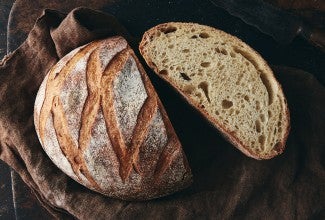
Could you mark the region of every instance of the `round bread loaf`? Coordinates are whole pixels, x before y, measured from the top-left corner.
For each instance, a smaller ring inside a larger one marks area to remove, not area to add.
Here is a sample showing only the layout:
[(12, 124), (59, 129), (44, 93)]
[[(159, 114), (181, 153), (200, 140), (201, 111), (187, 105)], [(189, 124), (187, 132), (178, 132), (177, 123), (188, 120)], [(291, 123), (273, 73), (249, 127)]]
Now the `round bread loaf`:
[(64, 57), (50, 70), (39, 89), (35, 103), (34, 116), (35, 127), (40, 141), (45, 151), (52, 161), (66, 174), (86, 187), (111, 197), (129, 200), (143, 200), (155, 198), (172, 193), (185, 187), (191, 183), (192, 175), (180, 143), (161, 103), (153, 87), (131, 48), (123, 37), (114, 37), (98, 41), (95, 41), (72, 51)]

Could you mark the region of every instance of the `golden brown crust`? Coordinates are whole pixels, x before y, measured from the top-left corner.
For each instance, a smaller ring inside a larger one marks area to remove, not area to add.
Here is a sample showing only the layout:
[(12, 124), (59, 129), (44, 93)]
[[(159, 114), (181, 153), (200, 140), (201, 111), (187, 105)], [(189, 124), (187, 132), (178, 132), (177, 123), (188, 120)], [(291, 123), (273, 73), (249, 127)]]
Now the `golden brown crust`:
[(62, 85), (66, 76), (70, 73), (75, 64), (82, 58), (86, 52), (92, 49), (97, 46), (97, 42), (92, 45), (89, 45), (83, 48), (79, 53), (75, 54), (69, 62), (64, 66), (62, 70), (58, 73), (52, 69), (49, 74), (45, 95), (45, 99), (42, 107), (40, 113), (38, 122), (39, 126), (39, 134), (41, 143), (44, 143), (44, 136), (46, 124), (50, 113), (52, 112), (53, 116), (54, 129), (57, 135), (59, 144), (63, 153), (68, 160), (76, 176), (81, 180), (80, 174), (84, 175), (88, 181), (87, 185), (90, 184), (89, 187), (97, 189), (99, 188), (98, 184), (94, 180), (89, 173), (89, 171), (82, 156), (78, 151), (78, 147), (74, 143), (67, 129), (67, 121), (64, 116), (64, 110), (61, 103), (58, 92)]
[(116, 76), (121, 70), (125, 65), (130, 55), (130, 49), (126, 48), (114, 57), (105, 70), (103, 74), (101, 86), (102, 92), (101, 90), (102, 97), (101, 101), (104, 114), (104, 117), (106, 122), (106, 126), (110, 128), (108, 130), (109, 136), (112, 141), (112, 146), (117, 154), (120, 162), (120, 175), (123, 181), (126, 181), (130, 174), (132, 167), (140, 174), (140, 170), (138, 167), (137, 162), (139, 151), (140, 146), (141, 146), (148, 131), (148, 128), (153, 117), (155, 112), (157, 111), (157, 106), (156, 97), (152, 96), (152, 91), (147, 91), (149, 95), (142, 106), (137, 118), (130, 146), (127, 148), (122, 136), (121, 132), (118, 127), (117, 118), (115, 111), (112, 104), (110, 104), (114, 102), (114, 94), (109, 91), (113, 91), (113, 83)]
[(79, 53), (78, 53), (70, 60), (67, 63), (59, 73), (55, 71), (57, 69), (53, 68), (51, 69), (48, 75), (47, 83), (46, 87), (45, 98), (44, 103), (43, 101), (42, 106), (39, 118), (39, 134), (41, 142), (43, 144), (45, 126), (51, 110), (51, 104), (54, 97), (58, 95), (59, 91), (60, 87), (61, 88), (65, 78), (71, 71), (74, 66), (88, 51), (97, 46), (96, 44), (90, 44), (84, 48), (83, 47)]
[[(246, 146), (237, 138), (224, 126), (219, 122), (208, 114), (204, 109), (194, 103), (189, 97), (189, 96), (177, 88), (176, 84), (170, 80), (163, 74), (159, 74), (159, 70), (148, 55), (145, 50), (146, 45), (154, 38), (155, 34), (159, 31), (165, 31), (165, 29), (174, 24), (180, 24), (175, 22), (166, 23), (160, 24), (152, 28), (145, 32), (143, 36), (139, 46), (139, 50), (141, 54), (147, 63), (150, 68), (152, 68), (157, 75), (171, 85), (171, 87), (181, 94), (184, 99), (193, 107), (210, 123), (219, 130), (224, 137), (237, 148), (241, 151), (246, 155), (253, 158), (260, 160), (261, 159), (269, 159), (274, 157), (282, 153), (285, 147), (285, 145), (290, 129), (290, 116), (288, 107), (284, 95), (281, 104), (285, 108), (284, 112), (286, 121), (284, 138), (277, 145), (274, 149), (271, 154), (265, 155), (261, 155), (256, 153), (251, 150), (249, 146)], [(270, 76), (274, 82), (276, 82), (281, 94), (283, 94), (282, 88), (274, 76), (273, 72), (265, 61), (261, 59), (263, 63), (263, 67), (267, 70), (269, 78)], [(233, 41), (239, 42), (244, 44), (241, 40), (220, 30), (207, 26), (204, 27), (218, 33)], [(247, 45), (245, 46), (257, 56), (261, 57), (259, 53)], [(199, 24), (193, 23), (182, 23), (182, 25), (190, 26)]]
[(89, 182), (91, 187), (99, 190), (99, 186), (90, 174), (84, 159), (79, 151), (77, 146), (74, 143), (68, 130), (67, 120), (66, 120), (63, 107), (59, 97), (55, 96), (53, 99), (53, 103), (51, 111), (53, 115), (54, 129), (55, 129), (59, 144), (63, 153), (66, 157), (70, 163), (73, 170), (80, 181), (81, 181), (80, 174), (84, 175)]
[[(117, 37), (91, 43), (73, 52), (52, 68), (43, 84), (46, 83), (46, 87), (42, 85), (36, 100), (34, 113), (36, 128), (43, 147), (58, 167), (67, 172), (71, 177), (88, 187), (109, 196), (129, 200), (141, 200), (159, 197), (174, 192), (187, 186), (191, 183), (191, 172), (179, 141), (163, 107), (152, 85), (132, 50), (123, 38)], [(140, 86), (143, 90), (138, 91), (139, 98), (131, 101), (127, 91)], [(125, 127), (132, 128), (130, 142), (122, 131)], [(120, 98), (128, 100), (125, 108), (118, 108), (117, 104)], [(82, 84), (83, 76), (85, 83), (80, 91), (68, 84)], [(126, 111), (126, 115), (122, 119), (125, 124), (121, 124), (120, 111)], [(65, 163), (59, 164), (65, 157), (71, 168), (71, 172)], [(122, 80), (122, 88), (117, 88), (115, 83)], [(54, 152), (56, 141), (59, 148)], [(123, 97), (116, 96), (120, 91)], [(80, 93), (85, 99), (81, 102)], [(180, 166), (171, 166), (173, 162)], [(128, 81), (127, 76), (134, 79)], [(130, 117), (131, 112), (137, 114)], [(51, 135), (52, 128), (56, 132)], [(53, 120), (53, 125), (47, 123)], [(131, 83), (138, 83), (137, 87)], [(134, 127), (130, 126), (134, 120)], [(148, 157), (143, 161), (143, 156)], [(145, 97), (142, 103), (141, 98)], [(146, 167), (140, 164), (147, 164)], [(127, 86), (125, 91), (123, 86)], [(70, 126), (74, 123), (74, 127)]]
[[(175, 157), (176, 153), (179, 153), (183, 158), (183, 164), (185, 165), (185, 169), (189, 171), (190, 171), (190, 168), (188, 162), (182, 149), (180, 141), (179, 141), (174, 129), (160, 100), (158, 96), (156, 97), (157, 101), (158, 107), (161, 111), (163, 122), (164, 120), (164, 125), (166, 126), (167, 136), (169, 140), (158, 162), (158, 164), (155, 170), (155, 181), (157, 182), (161, 177), (163, 173), (169, 166), (174, 157)], [(150, 93), (154, 93), (154, 88), (146, 74), (144, 69), (136, 56), (133, 51), (131, 51), (132, 55), (133, 56), (142, 75), (143, 82), (147, 85), (147, 92)]]

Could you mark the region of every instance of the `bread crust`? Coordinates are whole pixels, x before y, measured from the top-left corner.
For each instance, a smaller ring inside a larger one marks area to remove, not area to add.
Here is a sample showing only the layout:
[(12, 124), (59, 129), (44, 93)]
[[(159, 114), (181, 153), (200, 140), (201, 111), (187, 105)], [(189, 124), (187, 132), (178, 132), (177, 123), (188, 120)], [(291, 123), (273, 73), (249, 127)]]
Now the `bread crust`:
[[(262, 159), (270, 159), (282, 153), (285, 148), (285, 144), (289, 134), (290, 128), (290, 115), (285, 96), (283, 95), (283, 91), (281, 86), (275, 77), (271, 69), (267, 63), (264, 59), (262, 59), (261, 55), (249, 46), (236, 37), (217, 29), (207, 26), (194, 23), (169, 22), (160, 24), (152, 28), (145, 32), (139, 45), (139, 50), (141, 54), (149, 66), (160, 78), (164, 80), (185, 99), (187, 103), (195, 109), (211, 124), (218, 129), (221, 134), (231, 143), (238, 149), (246, 155), (255, 159), (261, 160)], [(279, 92), (282, 96), (281, 103), (284, 108), (283, 112), (285, 116), (285, 127), (284, 138), (272, 149), (276, 149), (272, 153), (267, 155), (263, 155), (257, 154), (251, 150), (249, 146), (246, 146), (236, 137), (224, 126), (208, 114), (208, 112), (204, 109), (192, 102), (188, 95), (187, 95), (179, 89), (177, 87), (175, 83), (170, 80), (164, 75), (159, 73), (158, 69), (145, 51), (146, 46), (155, 35), (156, 32), (164, 30), (170, 26), (177, 26), (179, 25), (189, 26), (198, 25), (203, 26), (205, 28), (218, 33), (222, 36), (233, 41), (237, 42), (243, 45), (251, 51), (256, 56), (260, 58), (263, 63), (263, 67), (267, 69), (268, 75), (276, 85), (279, 90)]]
[(96, 41), (74, 50), (60, 60), (49, 72), (42, 84), (36, 98), (34, 112), (34, 120), (37, 133), (44, 150), (56, 165), (65, 173), (80, 183), (91, 189), (108, 196), (125, 200), (146, 200), (160, 197), (175, 192), (188, 186), (192, 181), (191, 171), (177, 136), (169, 120), (165, 110), (143, 68), (132, 50), (123, 37), (113, 37), (107, 39)]

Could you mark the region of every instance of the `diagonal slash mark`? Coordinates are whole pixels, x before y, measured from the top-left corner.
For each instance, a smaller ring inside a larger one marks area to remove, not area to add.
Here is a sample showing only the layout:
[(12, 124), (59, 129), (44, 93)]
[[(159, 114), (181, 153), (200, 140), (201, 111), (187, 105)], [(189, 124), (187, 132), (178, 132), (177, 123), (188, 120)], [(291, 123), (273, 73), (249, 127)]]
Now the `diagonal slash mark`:
[[(88, 171), (86, 164), (82, 155), (89, 144), (91, 137), (91, 131), (99, 109), (102, 108), (107, 130), (114, 150), (120, 163), (120, 177), (124, 183), (131, 173), (132, 168), (141, 175), (141, 171), (138, 164), (138, 159), (140, 148), (148, 133), (150, 124), (154, 116), (158, 110), (157, 98), (151, 94), (151, 87), (144, 83), (148, 96), (141, 108), (137, 118), (136, 125), (133, 132), (131, 143), (129, 148), (127, 148), (117, 124), (115, 109), (112, 104), (114, 100), (113, 85), (114, 80), (121, 71), (129, 58), (135, 56), (130, 48), (126, 48), (117, 54), (109, 63), (102, 73), (100, 65), (98, 42), (93, 45), (91, 44), (83, 48), (69, 60), (59, 73), (55, 73), (55, 68), (50, 71), (46, 91), (46, 95), (41, 109), (40, 118), (40, 132), (41, 142), (43, 143), (46, 121), (51, 112), (52, 114), (56, 133), (61, 150), (68, 160), (74, 172), (81, 181), (80, 173), (84, 175), (92, 186), (98, 189), (98, 185)], [(67, 122), (64, 114), (64, 110), (59, 98), (59, 92), (65, 79), (77, 62), (92, 49), (87, 65), (86, 73), (88, 94), (81, 117), (82, 124), (79, 133), (78, 147), (77, 147), (67, 129)], [(169, 147), (171, 140), (175, 138), (168, 132), (168, 142), (160, 157), (155, 170), (155, 180), (164, 173), (172, 161), (178, 150), (173, 150)], [(142, 68), (137, 64), (138, 68)], [(163, 122), (166, 123), (166, 118)]]

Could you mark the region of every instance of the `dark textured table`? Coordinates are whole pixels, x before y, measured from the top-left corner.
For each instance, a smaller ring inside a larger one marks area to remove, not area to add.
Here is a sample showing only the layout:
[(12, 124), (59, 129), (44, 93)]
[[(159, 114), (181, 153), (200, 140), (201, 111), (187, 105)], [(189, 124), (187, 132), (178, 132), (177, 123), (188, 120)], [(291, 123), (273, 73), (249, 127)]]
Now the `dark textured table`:
[[(143, 10), (152, 15), (156, 19), (160, 22), (169, 21), (169, 14), (174, 14), (173, 7), (177, 4), (184, 4), (184, 10), (189, 12), (189, 15), (195, 16), (201, 12), (192, 11), (187, 5), (185, 1), (168, 1), (168, 3), (161, 3), (157, 0), (152, 2), (134, 7), (134, 1), (130, 0), (126, 1), (120, 1), (121, 4), (114, 3), (113, 7), (108, 6), (107, 1), (101, 0), (80, 0), (62, 4), (62, 0), (47, 1), (45, 0), (17, 0), (14, 5), (9, 24), (9, 37), (8, 42), (9, 51), (13, 50), (19, 46), (21, 42), (25, 39), (34, 22), (41, 12), (43, 8), (49, 8), (61, 10), (66, 12), (75, 7), (82, 5), (107, 11), (117, 14), (120, 21), (125, 24), (132, 34), (139, 38), (144, 30), (135, 30), (136, 24), (142, 20), (141, 13), (137, 15), (136, 12)], [(324, 54), (319, 51), (300, 39), (295, 39), (293, 43), (289, 45), (281, 45), (277, 43), (269, 37), (260, 33), (257, 29), (250, 27), (238, 19), (232, 17), (225, 12), (219, 9), (203, 7), (210, 4), (203, 0), (201, 4), (197, 9), (204, 8), (209, 15), (215, 16), (214, 20), (220, 20), (220, 28), (239, 37), (245, 41), (258, 51), (269, 63), (273, 64), (297, 67), (308, 71), (313, 74), (324, 84), (325, 80), (325, 76)], [(18, 175), (13, 172), (10, 175), (10, 169), (0, 161), (0, 219), (15, 219), (15, 214), (17, 219), (46, 219), (50, 218), (44, 209), (41, 208), (34, 197), (29, 190), (21, 180)], [(308, 1), (288, 1), (292, 4), (285, 4), (286, 1), (273, 1), (269, 1), (278, 3), (285, 8), (295, 8), (297, 13), (303, 15), (312, 22), (324, 24), (324, 13), (319, 17), (315, 17), (314, 9), (324, 10), (324, 8), (317, 6), (308, 6)], [(0, 0), (0, 58), (6, 54), (7, 50), (7, 36), (6, 31), (8, 16), (14, 0)], [(149, 9), (155, 4), (162, 5), (160, 6), (167, 11), (165, 17), (156, 18), (155, 17), (155, 12)], [(146, 21), (150, 27), (150, 22), (157, 23), (157, 20), (152, 21)], [(210, 20), (202, 20), (203, 23), (209, 24)], [(175, 18), (179, 20), (190, 20), (186, 18)], [(307, 8), (311, 10), (299, 10)], [(224, 16), (228, 19), (223, 20)]]
[(2, 58), (7, 52), (7, 40), (6, 42), (7, 34), (6, 34), (8, 18), (12, 4), (13, 4), (14, 0), (0, 0), (0, 58)]
[[(8, 166), (1, 161), (0, 162), (0, 219), (15, 219), (14, 207), (13, 202), (12, 194), (11, 177), (10, 170)], [(13, 4), (14, 0), (0, 0), (0, 60), (7, 52), (7, 24), (8, 18), (12, 4)]]

